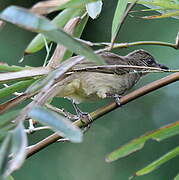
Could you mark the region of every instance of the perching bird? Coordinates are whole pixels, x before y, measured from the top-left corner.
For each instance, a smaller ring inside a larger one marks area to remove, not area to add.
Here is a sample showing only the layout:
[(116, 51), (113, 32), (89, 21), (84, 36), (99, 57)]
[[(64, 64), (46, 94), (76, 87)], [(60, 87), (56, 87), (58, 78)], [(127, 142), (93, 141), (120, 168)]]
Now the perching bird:
[[(103, 71), (94, 68), (91, 72), (88, 67), (93, 67), (97, 65), (93, 62), (89, 61), (86, 58), (79, 63), (74, 66), (71, 70), (72, 73), (69, 74), (70, 78), (66, 78), (62, 80), (64, 85), (60, 87), (57, 96), (60, 97), (65, 97), (73, 100), (73, 102), (77, 104), (83, 102), (88, 101), (92, 101), (109, 97), (113, 97), (119, 99), (119, 97), (125, 94), (127, 90), (134, 86), (143, 75), (148, 73), (141, 73), (141, 69), (127, 68), (119, 68), (121, 67), (113, 68), (103, 68)], [(146, 51), (141, 49), (132, 52), (125, 56), (120, 56), (113, 53), (106, 52), (98, 53), (104, 60), (107, 65), (125, 65), (142, 66), (155, 67), (163, 69), (169, 69), (164, 65), (160, 64), (156, 62), (153, 56)], [(76, 70), (82, 68), (87, 70), (77, 72)]]

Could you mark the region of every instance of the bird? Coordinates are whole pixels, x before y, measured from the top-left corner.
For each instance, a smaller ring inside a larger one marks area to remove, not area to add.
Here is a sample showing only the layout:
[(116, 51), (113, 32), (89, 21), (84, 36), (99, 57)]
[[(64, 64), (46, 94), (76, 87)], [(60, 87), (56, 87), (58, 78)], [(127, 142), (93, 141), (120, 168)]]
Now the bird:
[[(62, 80), (64, 84), (60, 87), (56, 96), (59, 97), (64, 97), (73, 100), (74, 103), (77, 104), (84, 102), (96, 101), (96, 100), (108, 98), (112, 97), (117, 98), (123, 95), (137, 83), (141, 77), (148, 73), (141, 73), (141, 69), (115, 67), (117, 68), (103, 68), (103, 72), (98, 69), (92, 68), (96, 66), (95, 63), (85, 59), (79, 63), (72, 67), (71, 72), (73, 73), (69, 73), (70, 78), (66, 78)], [(126, 65), (139, 66), (154, 67), (162, 69), (168, 69), (168, 67), (162, 64), (157, 63), (154, 57), (148, 52), (142, 49), (133, 51), (125, 56), (121, 56), (110, 52), (104, 52), (97, 54), (103, 58), (106, 65), (105, 67), (112, 65)], [(86, 69), (85, 71), (75, 71), (81, 68)], [(87, 67), (91, 67), (94, 71), (89, 71)], [(136, 73), (130, 73), (134, 71)]]

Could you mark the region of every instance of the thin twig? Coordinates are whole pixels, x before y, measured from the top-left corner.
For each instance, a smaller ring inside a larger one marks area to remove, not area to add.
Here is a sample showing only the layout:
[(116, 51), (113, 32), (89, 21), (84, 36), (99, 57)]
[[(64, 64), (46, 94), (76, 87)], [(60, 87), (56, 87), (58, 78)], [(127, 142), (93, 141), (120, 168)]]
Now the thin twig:
[(45, 106), (49, 109), (53, 111), (66, 117), (69, 119), (73, 119), (71, 120), (77, 119), (77, 115), (71, 113), (66, 111), (67, 110), (56, 108), (58, 107), (55, 107), (50, 104), (46, 103)]
[[(135, 41), (137, 42), (132, 42), (120, 43), (116, 43), (113, 45), (113, 49), (118, 48), (126, 48), (134, 46), (145, 45), (156, 45), (170, 47), (176, 49), (176, 50), (179, 49), (178, 44), (168, 43), (169, 42), (155, 41)], [(111, 44), (106, 42), (98, 43), (94, 43), (87, 41), (88, 45), (95, 46), (108, 46)], [(106, 47), (106, 48), (98, 50), (96, 51), (99, 52), (108, 50), (108, 47)]]
[(118, 68), (119, 68), (123, 69), (122, 68), (126, 69), (128, 68), (133, 70), (134, 69), (139, 69), (154, 70), (165, 72), (170, 72), (170, 70), (163, 69), (154, 67), (142, 66), (126, 65), (102, 65), (100, 66), (89, 66), (82, 68), (84, 67), (80, 68), (75, 68), (70, 72), (69, 72), (65, 74), (70, 74), (74, 72), (78, 72), (87, 71), (94, 72), (92, 71), (96, 72), (98, 70), (104, 70), (105, 73), (108, 70), (114, 70)]
[(38, 131), (43, 130), (49, 130), (51, 128), (47, 126), (41, 126), (43, 127), (39, 127), (31, 129), (27, 129), (24, 131), (28, 134), (31, 134)]
[[(159, 41), (138, 41), (134, 42), (118, 43), (114, 43), (113, 48), (113, 49), (118, 48), (126, 48), (134, 46), (147, 45), (153, 45), (164, 46), (173, 48), (177, 50), (179, 49), (179, 37), (178, 39), (179, 34), (177, 34), (176, 41), (175, 43), (171, 43)], [(98, 42), (94, 43), (90, 41), (83, 40), (78, 38), (74, 38), (77, 40), (84, 44), (85, 44), (92, 47), (93, 46), (107, 46), (106, 48), (97, 50), (98, 51), (94, 51), (97, 53), (105, 51), (108, 51), (109, 49), (109, 47), (111, 43), (105, 42)]]

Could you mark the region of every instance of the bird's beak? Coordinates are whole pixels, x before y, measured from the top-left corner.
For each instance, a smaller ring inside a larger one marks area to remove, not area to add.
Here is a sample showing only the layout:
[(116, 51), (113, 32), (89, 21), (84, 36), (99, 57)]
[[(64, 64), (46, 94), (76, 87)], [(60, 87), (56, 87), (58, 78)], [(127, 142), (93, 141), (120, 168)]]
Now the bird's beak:
[(158, 64), (157, 66), (162, 69), (168, 70), (169, 68), (166, 66), (162, 64)]

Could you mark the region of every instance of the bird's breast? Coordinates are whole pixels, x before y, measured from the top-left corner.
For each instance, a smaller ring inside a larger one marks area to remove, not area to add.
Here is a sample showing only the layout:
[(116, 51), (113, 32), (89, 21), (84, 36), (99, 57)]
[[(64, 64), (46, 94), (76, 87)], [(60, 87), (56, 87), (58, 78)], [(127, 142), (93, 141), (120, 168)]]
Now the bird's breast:
[(107, 97), (107, 94), (113, 95), (115, 94), (122, 95), (136, 83), (140, 77), (139, 75), (135, 74), (126, 74), (122, 75), (112, 74), (101, 73), (91, 72), (82, 72), (80, 73), (76, 73), (72, 76), (74, 76), (70, 82), (67, 82), (63, 89), (58, 95), (62, 97), (67, 97), (73, 99), (78, 103), (85, 101), (92, 101), (105, 98)]

